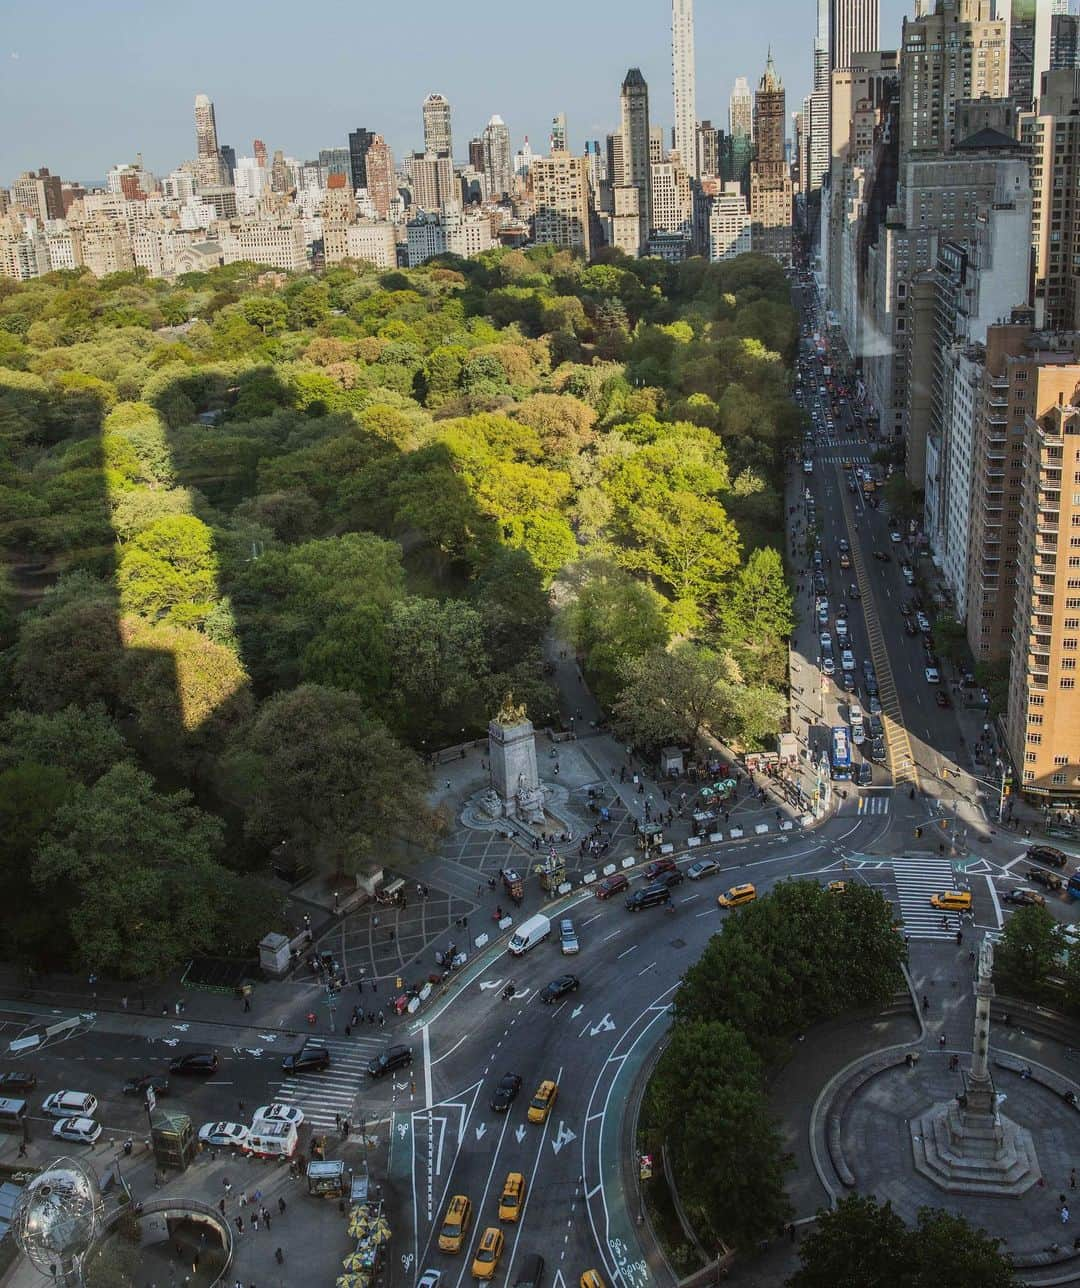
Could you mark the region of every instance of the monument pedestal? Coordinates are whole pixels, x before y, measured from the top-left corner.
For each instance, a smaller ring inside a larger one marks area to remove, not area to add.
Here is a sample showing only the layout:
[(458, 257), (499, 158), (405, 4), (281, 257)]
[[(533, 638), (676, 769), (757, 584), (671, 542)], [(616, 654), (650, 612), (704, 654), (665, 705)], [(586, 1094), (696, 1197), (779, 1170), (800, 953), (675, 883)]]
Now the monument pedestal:
[(1009, 1195), (1022, 1195), (1038, 1181), (1040, 1170), (1031, 1133), (1005, 1116), (973, 1112), (954, 1101), (934, 1106), (910, 1124), (915, 1169), (946, 1192)]

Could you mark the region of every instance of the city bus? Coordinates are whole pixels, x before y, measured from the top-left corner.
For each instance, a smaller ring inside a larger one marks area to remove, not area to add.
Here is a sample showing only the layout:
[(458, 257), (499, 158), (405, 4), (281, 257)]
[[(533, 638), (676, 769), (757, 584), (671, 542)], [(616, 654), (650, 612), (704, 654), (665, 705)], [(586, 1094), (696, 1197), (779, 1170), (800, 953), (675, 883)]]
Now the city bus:
[(831, 761), (832, 779), (837, 780), (846, 780), (851, 778), (851, 755), (849, 731), (846, 726), (837, 726), (832, 728), (831, 735)]

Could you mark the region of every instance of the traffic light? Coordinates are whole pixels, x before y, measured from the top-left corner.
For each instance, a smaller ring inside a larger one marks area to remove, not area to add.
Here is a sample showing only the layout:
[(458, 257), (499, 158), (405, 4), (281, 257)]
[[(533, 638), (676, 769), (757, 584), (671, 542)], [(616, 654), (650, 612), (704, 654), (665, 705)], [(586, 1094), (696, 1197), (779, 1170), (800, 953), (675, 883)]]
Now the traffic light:
[(917, 826), (914, 831), (915, 838), (917, 839), (921, 838), (923, 830), (921, 826)]
[(950, 820), (946, 819), (941, 819), (943, 820), (939, 820), (939, 825), (942, 830), (948, 830)]

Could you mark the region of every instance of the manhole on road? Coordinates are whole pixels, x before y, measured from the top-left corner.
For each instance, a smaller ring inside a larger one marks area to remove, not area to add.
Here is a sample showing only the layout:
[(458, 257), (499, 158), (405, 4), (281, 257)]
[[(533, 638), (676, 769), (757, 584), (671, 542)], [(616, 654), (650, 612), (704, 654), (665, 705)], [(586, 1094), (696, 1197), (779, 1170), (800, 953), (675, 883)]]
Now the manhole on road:
[(677, 937), (668, 944), (673, 948), (682, 948), (686, 947), (686, 940)]

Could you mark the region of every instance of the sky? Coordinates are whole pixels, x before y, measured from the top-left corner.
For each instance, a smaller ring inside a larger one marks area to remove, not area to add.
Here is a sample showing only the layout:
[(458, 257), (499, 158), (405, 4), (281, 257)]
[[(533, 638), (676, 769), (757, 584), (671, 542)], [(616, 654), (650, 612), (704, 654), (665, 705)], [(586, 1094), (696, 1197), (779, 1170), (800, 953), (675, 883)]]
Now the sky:
[[(201, 91), (214, 100), (219, 141), (248, 156), (255, 136), (301, 160), (316, 156), (320, 147), (346, 146), (348, 131), (362, 125), (387, 137), (396, 158), (422, 146), (421, 102), (430, 91), (445, 93), (452, 105), (455, 160), (465, 160), (468, 142), (496, 112), (509, 124), (515, 150), (527, 134), (534, 151), (546, 151), (552, 115), (566, 112), (571, 151), (581, 153), (586, 138), (601, 138), (618, 125), (618, 89), (628, 67), (639, 66), (650, 88), (650, 117), (669, 131), (672, 120), (669, 0), (546, 0), (541, 4), (502, 5), (495, 0), (408, 0), (319, 0), (310, 9), (291, 0), (188, 0), (51, 0), (48, 5), (8, 4), (0, 39), (0, 185), (38, 166), (82, 182), (101, 181), (111, 164), (132, 161), (140, 150), (149, 169), (161, 175), (194, 154), (193, 99)], [(697, 115), (726, 129), (728, 96), (737, 74), (756, 84), (770, 46), (787, 92), (789, 117), (809, 88), (817, 0), (696, 0)], [(882, 45), (897, 48), (902, 16), (913, 11), (913, 0), (881, 0)]]

